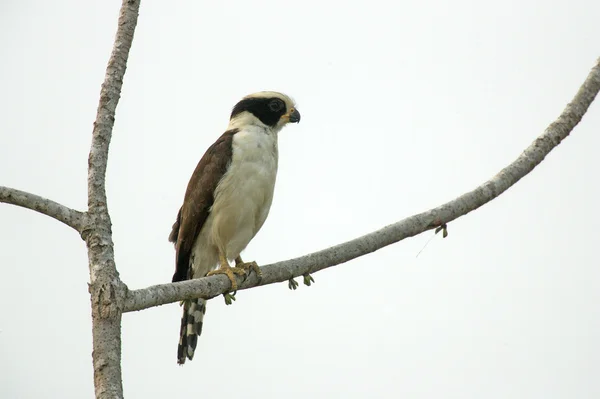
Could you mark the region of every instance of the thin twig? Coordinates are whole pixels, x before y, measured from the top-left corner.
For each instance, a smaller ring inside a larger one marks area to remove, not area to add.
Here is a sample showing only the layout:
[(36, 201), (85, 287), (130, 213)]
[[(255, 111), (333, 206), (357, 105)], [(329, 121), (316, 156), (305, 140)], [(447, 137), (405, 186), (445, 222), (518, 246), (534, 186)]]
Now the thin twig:
[(84, 223), (85, 217), (85, 213), (72, 209), (61, 204), (34, 194), (8, 187), (0, 186), (0, 202), (19, 206), (39, 212), (55, 219), (71, 227), (81, 233)]

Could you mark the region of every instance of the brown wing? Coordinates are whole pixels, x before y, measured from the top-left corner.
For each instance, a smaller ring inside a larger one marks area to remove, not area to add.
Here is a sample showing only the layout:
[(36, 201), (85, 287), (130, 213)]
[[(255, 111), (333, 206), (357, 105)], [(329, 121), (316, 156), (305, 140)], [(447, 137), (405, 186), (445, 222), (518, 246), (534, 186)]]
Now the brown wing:
[(169, 236), (169, 240), (175, 243), (176, 253), (176, 269), (172, 281), (174, 282), (186, 280), (191, 278), (189, 260), (194, 243), (204, 224), (209, 215), (210, 209), (214, 201), (214, 192), (219, 182), (225, 173), (230, 163), (232, 155), (232, 144), (233, 136), (240, 129), (235, 129), (227, 131), (208, 149), (199, 162), (188, 184), (183, 204), (179, 211), (176, 221)]

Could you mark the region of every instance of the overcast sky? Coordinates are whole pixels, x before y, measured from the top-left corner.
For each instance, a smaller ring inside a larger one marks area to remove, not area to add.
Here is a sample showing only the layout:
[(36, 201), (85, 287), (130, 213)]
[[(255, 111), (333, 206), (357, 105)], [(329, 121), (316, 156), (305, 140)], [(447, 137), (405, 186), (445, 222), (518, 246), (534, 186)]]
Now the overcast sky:
[[(183, 1), (143, 1), (116, 119), (107, 177), (117, 265), (122, 279), (132, 289), (170, 281), (174, 268), (174, 249), (167, 239), (191, 173), (207, 147), (226, 129), (230, 108), (244, 95), (261, 90), (283, 91), (296, 99), (303, 120), (280, 133), (280, 166), (273, 207), (266, 224), (247, 249), (243, 258), (265, 264), (306, 254), (351, 239), (440, 204), (476, 187), (517, 157), (564, 109), (598, 58), (600, 2), (589, 0), (551, 1), (343, 1)], [(595, 102), (576, 130), (534, 171), (498, 199), (449, 225), (449, 238), (435, 237), (417, 258), (432, 231), (315, 275), (316, 285), (291, 292), (285, 283), (239, 292), (234, 306), (226, 307), (221, 297), (210, 301), (195, 359), (181, 367), (175, 364), (181, 309), (173, 304), (123, 316), (123, 378), (126, 398), (202, 397), (295, 398), (596, 398), (600, 396), (600, 294), (598, 190), (600, 105)], [(0, 2), (0, 184), (30, 191), (82, 210), (86, 207), (87, 157), (100, 89), (116, 28), (119, 1), (5, 1)], [(87, 260), (84, 243), (73, 230), (46, 216), (0, 203), (0, 398), (93, 398), (93, 375)]]

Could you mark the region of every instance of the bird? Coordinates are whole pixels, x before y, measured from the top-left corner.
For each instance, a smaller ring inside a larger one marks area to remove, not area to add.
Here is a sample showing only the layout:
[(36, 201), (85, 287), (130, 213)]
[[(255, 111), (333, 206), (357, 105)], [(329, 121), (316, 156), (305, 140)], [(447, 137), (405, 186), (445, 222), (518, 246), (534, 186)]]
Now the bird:
[[(300, 115), (293, 100), (285, 94), (271, 91), (263, 91), (244, 96), (232, 109), (227, 129), (206, 151), (195, 168), (187, 187), (183, 201), (168, 240), (174, 243), (176, 254), (173, 282), (188, 280), (216, 274), (224, 274), (230, 279), (232, 292), (237, 289), (236, 275), (245, 275), (253, 270), (260, 279), (260, 269), (256, 262), (244, 262), (240, 255), (264, 224), (272, 203), (278, 165), (278, 133), (287, 123), (300, 123)], [(192, 360), (202, 328), (207, 299), (200, 298), (184, 301), (177, 355), (178, 364), (183, 365), (187, 359)], [(230, 261), (236, 262), (233, 268)]]

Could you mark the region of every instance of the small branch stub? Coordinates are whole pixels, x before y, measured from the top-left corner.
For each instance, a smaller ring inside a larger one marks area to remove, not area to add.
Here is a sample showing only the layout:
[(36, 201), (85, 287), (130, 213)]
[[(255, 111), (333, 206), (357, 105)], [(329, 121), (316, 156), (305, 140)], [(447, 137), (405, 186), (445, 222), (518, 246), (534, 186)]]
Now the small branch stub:
[(440, 226), (438, 226), (435, 230), (435, 234), (437, 234), (441, 231), (443, 231), (442, 236), (444, 238), (448, 237), (447, 224), (445, 223)]

